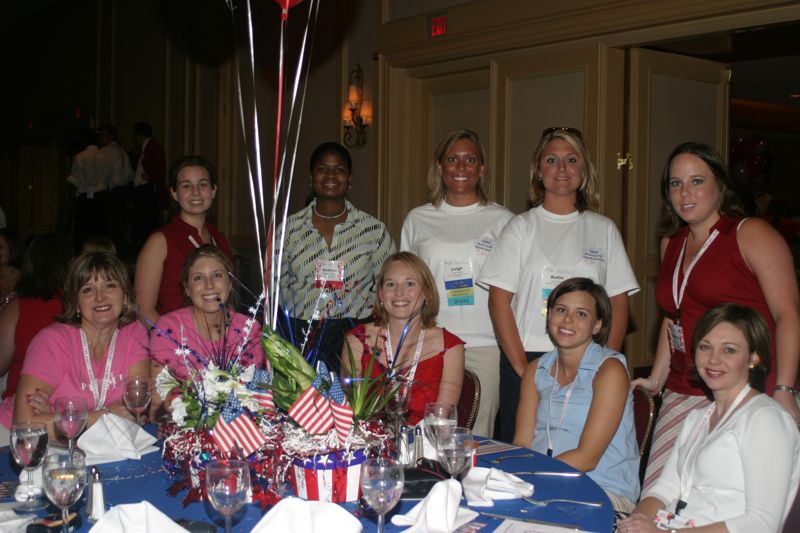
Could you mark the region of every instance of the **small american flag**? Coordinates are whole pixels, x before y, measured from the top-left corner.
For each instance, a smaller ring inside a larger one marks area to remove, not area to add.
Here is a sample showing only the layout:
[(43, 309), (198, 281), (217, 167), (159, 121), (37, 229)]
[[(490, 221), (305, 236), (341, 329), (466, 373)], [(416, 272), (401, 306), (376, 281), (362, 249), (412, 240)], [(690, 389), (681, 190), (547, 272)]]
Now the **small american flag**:
[(269, 387), (272, 380), (272, 375), (266, 370), (256, 369), (253, 378), (248, 385), (248, 389), (252, 392), (253, 398), (258, 404), (260, 410), (274, 410), (275, 406), (273, 398), (273, 392)]
[(353, 426), (353, 410), (349, 404), (340, 383), (338, 379), (334, 376), (330, 387), (329, 394), (330, 404), (333, 415), (334, 424), (339, 440), (340, 444), (344, 445), (349, 434)]
[(213, 438), (223, 452), (228, 453), (238, 445), (247, 457), (265, 443), (266, 439), (247, 412), (241, 406), (235, 395), (231, 392), (214, 427)]
[(334, 423), (332, 411), (329, 400), (318, 390), (322, 387), (323, 382), (319, 371), (311, 384), (300, 396), (289, 409), (289, 415), (302, 427), (311, 434), (321, 434), (327, 432), (333, 427)]

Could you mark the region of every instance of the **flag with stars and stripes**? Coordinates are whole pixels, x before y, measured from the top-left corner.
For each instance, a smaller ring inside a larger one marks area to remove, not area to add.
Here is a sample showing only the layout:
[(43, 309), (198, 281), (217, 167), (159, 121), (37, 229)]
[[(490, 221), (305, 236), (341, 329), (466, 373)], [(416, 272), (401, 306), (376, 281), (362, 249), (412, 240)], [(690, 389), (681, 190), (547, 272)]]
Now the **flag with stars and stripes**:
[(266, 439), (248, 413), (242, 408), (240, 403), (236, 398), (233, 392), (231, 392), (213, 429), (213, 439), (224, 453), (229, 453), (237, 446), (242, 449), (243, 455), (248, 456), (265, 443)]
[(345, 395), (338, 378), (334, 376), (330, 387), (329, 394), (330, 404), (333, 416), (334, 427), (335, 427), (340, 444), (344, 445), (349, 434), (353, 426), (353, 410), (348, 401)]
[(334, 424), (333, 415), (329, 400), (322, 394), (321, 390), (323, 385), (323, 380), (319, 371), (311, 384), (298, 398), (292, 405), (289, 410), (289, 415), (302, 427), (311, 434), (320, 434), (325, 433), (331, 429)]
[(272, 377), (269, 371), (262, 369), (256, 369), (252, 379), (247, 387), (252, 393), (252, 397), (257, 403), (260, 410), (275, 410), (275, 405), (272, 390), (269, 388), (272, 380)]

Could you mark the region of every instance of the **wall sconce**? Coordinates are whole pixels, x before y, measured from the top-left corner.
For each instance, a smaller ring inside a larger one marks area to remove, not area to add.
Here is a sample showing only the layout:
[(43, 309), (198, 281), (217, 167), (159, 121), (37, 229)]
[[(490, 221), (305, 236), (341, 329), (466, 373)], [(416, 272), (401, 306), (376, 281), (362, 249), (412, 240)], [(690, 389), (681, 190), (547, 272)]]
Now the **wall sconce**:
[(343, 139), (345, 146), (352, 148), (355, 147), (363, 147), (366, 143), (366, 128), (372, 124), (372, 107), (371, 102), (363, 99), (363, 72), (359, 63), (357, 66), (349, 75), (347, 103), (346, 101), (343, 112), (343, 122), (344, 134)]

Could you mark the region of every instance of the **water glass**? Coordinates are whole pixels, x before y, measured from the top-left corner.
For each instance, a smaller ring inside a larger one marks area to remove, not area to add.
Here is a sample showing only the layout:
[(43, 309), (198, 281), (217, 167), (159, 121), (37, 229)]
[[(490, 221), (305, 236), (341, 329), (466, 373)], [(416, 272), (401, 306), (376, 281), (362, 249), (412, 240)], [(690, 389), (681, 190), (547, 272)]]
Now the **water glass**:
[(402, 494), (404, 482), (404, 473), (403, 466), (392, 458), (376, 458), (367, 460), (362, 464), (361, 475), (361, 485), (363, 497), (371, 508), (378, 514), (378, 533), (383, 533), (385, 526), (385, 513), (393, 508), (399, 500)]
[(425, 436), (432, 445), (438, 449), (438, 440), (445, 430), (457, 426), (457, 413), (455, 405), (441, 402), (433, 402), (426, 404), (424, 411), (424, 428)]
[(62, 533), (69, 533), (69, 507), (78, 502), (85, 488), (87, 476), (85, 461), (85, 455), (80, 449), (68, 452), (58, 451), (46, 456), (43, 465), (43, 475), (44, 489), (47, 496), (52, 503), (61, 509), (63, 522)]
[(225, 522), (225, 533), (230, 533), (232, 517), (244, 504), (249, 502), (249, 497), (251, 486), (249, 465), (246, 461), (234, 460), (220, 460), (209, 463), (206, 469), (206, 488), (209, 501), (214, 508), (223, 515)]
[(443, 467), (453, 478), (465, 471), (472, 465), (474, 450), (474, 438), (471, 430), (464, 427), (453, 427), (443, 431), (439, 438), (437, 449), (439, 460)]
[(72, 454), (74, 447), (74, 439), (82, 432), (86, 425), (88, 416), (88, 404), (85, 398), (73, 396), (63, 396), (55, 399), (54, 406), (54, 424), (59, 430), (68, 440), (69, 453)]
[(48, 442), (48, 433), (46, 424), (31, 421), (18, 424), (13, 424), (10, 434), (11, 451), (16, 462), (26, 471), (28, 482), (27, 492), (28, 498), (25, 504), (16, 509), (24, 511), (33, 511), (45, 508), (47, 504), (41, 501), (37, 501), (34, 491), (34, 487), (32, 482), (33, 472), (41, 463), (46, 451)]

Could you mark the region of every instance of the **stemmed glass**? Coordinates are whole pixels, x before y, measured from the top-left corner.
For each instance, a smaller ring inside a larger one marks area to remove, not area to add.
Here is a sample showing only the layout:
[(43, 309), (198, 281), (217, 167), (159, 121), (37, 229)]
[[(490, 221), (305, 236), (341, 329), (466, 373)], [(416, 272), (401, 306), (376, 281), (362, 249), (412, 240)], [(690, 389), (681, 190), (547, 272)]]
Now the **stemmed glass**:
[(13, 424), (10, 435), (11, 450), (15, 460), (27, 473), (28, 483), (27, 492), (28, 498), (25, 504), (16, 509), (25, 511), (32, 511), (45, 508), (47, 504), (36, 499), (32, 478), (34, 469), (40, 465), (47, 449), (48, 433), (46, 424), (31, 421), (18, 424)]
[(54, 404), (54, 422), (56, 426), (68, 440), (68, 448), (71, 456), (74, 448), (74, 439), (82, 432), (86, 425), (88, 414), (88, 406), (86, 398), (71, 396), (56, 398)]
[(213, 507), (224, 516), (226, 533), (230, 533), (232, 517), (243, 505), (249, 501), (249, 492), (251, 488), (249, 464), (245, 461), (235, 460), (220, 460), (209, 463), (206, 469), (206, 488), (209, 500)]
[(396, 377), (390, 383), (390, 389), (391, 394), (386, 403), (385, 410), (391, 420), (395, 438), (398, 449), (400, 448), (400, 443), (401, 429), (405, 422), (410, 405), (412, 386), (411, 379)]
[(438, 437), (437, 450), (440, 462), (447, 472), (451, 474), (451, 478), (455, 478), (459, 474), (465, 471), (471, 466), (474, 449), (473, 443), (474, 441), (472, 431), (464, 427), (453, 427), (443, 431)]
[(85, 454), (80, 450), (75, 450), (71, 452), (57, 452), (45, 457), (43, 465), (43, 478), (45, 492), (52, 503), (61, 509), (63, 522), (62, 533), (69, 533), (69, 517), (68, 508), (79, 501), (85, 487), (87, 478), (85, 460)]
[(433, 402), (426, 404), (424, 411), (424, 429), (425, 435), (429, 442), (438, 450), (439, 437), (448, 429), (455, 427), (457, 424), (457, 413), (455, 405), (441, 402)]
[(129, 376), (125, 381), (125, 389), (123, 395), (123, 399), (126, 406), (130, 412), (136, 415), (137, 424), (141, 425), (140, 417), (150, 403), (151, 395), (150, 381), (149, 376), (141, 376)]
[(383, 533), (385, 526), (385, 513), (396, 505), (402, 494), (404, 482), (404, 475), (403, 466), (392, 458), (377, 458), (367, 460), (362, 464), (361, 475), (361, 485), (363, 497), (371, 508), (378, 514), (378, 533)]

